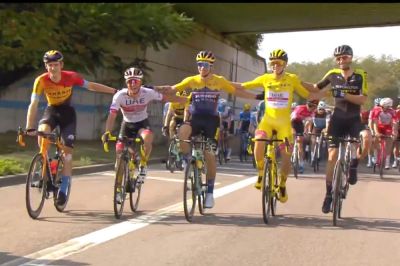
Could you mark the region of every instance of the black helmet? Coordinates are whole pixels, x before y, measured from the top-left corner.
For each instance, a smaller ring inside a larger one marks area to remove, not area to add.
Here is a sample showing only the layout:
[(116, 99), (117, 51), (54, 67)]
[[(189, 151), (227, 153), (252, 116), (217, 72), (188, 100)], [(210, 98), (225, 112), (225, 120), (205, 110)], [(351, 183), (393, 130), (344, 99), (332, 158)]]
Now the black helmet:
[(288, 56), (286, 52), (284, 50), (280, 49), (275, 49), (277, 50), (274, 50), (270, 53), (269, 60), (282, 60), (287, 62), (288, 60)]
[(337, 47), (336, 47), (334, 51), (334, 56), (337, 57), (335, 56), (348, 55), (353, 56), (353, 51), (351, 47), (347, 45), (342, 45)]

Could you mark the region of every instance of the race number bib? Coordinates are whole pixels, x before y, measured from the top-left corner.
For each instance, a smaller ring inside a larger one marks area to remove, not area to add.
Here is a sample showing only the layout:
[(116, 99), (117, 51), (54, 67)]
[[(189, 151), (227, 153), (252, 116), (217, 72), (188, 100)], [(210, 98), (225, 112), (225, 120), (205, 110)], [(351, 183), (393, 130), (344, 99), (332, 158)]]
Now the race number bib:
[(289, 94), (288, 92), (275, 92), (269, 91), (267, 95), (267, 106), (270, 108), (288, 108)]

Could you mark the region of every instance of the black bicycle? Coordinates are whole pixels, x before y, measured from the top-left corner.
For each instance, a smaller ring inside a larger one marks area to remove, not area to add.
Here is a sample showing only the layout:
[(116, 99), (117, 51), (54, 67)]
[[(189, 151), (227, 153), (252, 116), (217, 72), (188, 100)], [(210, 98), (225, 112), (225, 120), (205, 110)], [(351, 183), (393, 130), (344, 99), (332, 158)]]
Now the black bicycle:
[[(139, 164), (141, 159), (144, 155), (143, 139), (139, 136), (135, 138), (129, 138), (125, 136), (120, 140), (124, 144), (124, 148), (121, 154), (117, 157), (115, 169), (114, 195), (113, 200), (114, 213), (116, 218), (119, 219), (123, 213), (124, 203), (127, 195), (129, 194), (131, 211), (136, 212), (138, 208), (142, 187), (144, 182), (144, 178), (140, 174)], [(108, 153), (108, 142), (104, 142), (104, 150)], [(118, 138), (114, 136), (110, 136), (108, 141), (114, 141)]]

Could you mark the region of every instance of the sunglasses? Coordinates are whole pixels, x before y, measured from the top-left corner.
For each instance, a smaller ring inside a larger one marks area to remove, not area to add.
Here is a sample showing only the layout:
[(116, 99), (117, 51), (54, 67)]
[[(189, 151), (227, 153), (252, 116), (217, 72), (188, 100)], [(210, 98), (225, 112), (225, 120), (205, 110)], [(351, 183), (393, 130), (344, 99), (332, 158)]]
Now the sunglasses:
[(279, 60), (273, 60), (275, 61), (270, 61), (269, 64), (271, 66), (275, 65), (282, 66), (285, 64), (285, 61)]
[(212, 64), (211, 64), (208, 62), (198, 62), (197, 65), (199, 68), (210, 68)]
[(347, 60), (351, 58), (352, 57), (348, 55), (344, 55), (342, 56), (338, 56), (334, 59), (338, 62), (341, 60)]
[(137, 85), (141, 83), (141, 79), (131, 79), (127, 81), (127, 84), (133, 85)]

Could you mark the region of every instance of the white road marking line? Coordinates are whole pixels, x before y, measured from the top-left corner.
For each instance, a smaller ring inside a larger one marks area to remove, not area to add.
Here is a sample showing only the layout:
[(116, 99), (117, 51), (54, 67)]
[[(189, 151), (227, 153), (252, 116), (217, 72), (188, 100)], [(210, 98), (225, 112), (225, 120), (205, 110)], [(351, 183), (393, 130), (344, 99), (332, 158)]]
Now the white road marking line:
[[(183, 203), (180, 202), (151, 213), (116, 224), (110, 226), (87, 234), (82, 236), (71, 239), (63, 243), (50, 247), (3, 264), (8, 266), (15, 265), (46, 265), (50, 264), (54, 261), (81, 252), (99, 244), (103, 243), (126, 234), (133, 231), (138, 230), (151, 224), (159, 221), (169, 216), (183, 211)], [(221, 197), (252, 184), (256, 181), (257, 175), (240, 181), (215, 190), (214, 191), (214, 198)]]

